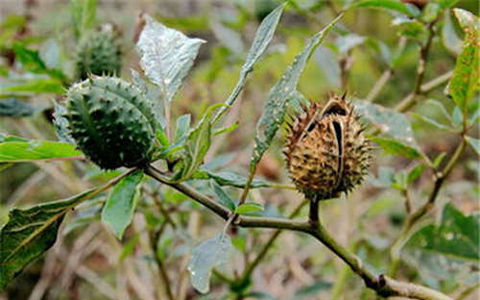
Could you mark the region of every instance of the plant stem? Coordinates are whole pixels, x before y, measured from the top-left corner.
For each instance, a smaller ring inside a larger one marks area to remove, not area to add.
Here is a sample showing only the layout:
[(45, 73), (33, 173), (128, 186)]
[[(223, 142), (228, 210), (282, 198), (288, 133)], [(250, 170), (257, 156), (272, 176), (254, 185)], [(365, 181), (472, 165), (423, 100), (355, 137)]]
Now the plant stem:
[[(152, 245), (153, 255), (159, 269), (160, 273), (167, 296), (169, 300), (175, 300), (171, 290), (171, 283), (165, 268), (165, 266), (163, 262), (158, 253), (158, 241), (160, 237), (162, 230), (155, 230), (157, 231), (151, 233), (150, 237)], [(162, 224), (166, 224), (165, 222)]]
[(422, 86), (425, 75), (426, 65), (432, 42), (435, 35), (434, 26), (437, 20), (435, 20), (427, 25), (428, 35), (426, 43), (421, 47), (420, 52), (420, 57), (418, 62), (417, 71), (417, 75), (413, 91), (396, 106), (396, 110), (400, 112), (404, 112), (408, 110), (412, 107), (417, 103), (417, 96), (422, 93)]
[(395, 276), (400, 262), (400, 251), (403, 245), (411, 234), (412, 229), (424, 215), (428, 213), (434, 206), (436, 199), (443, 184), (457, 162), (466, 147), (465, 137), (462, 135), (462, 139), (449, 161), (442, 171), (435, 174), (434, 186), (426, 203), (410, 214), (406, 220), (399, 236), (393, 244), (391, 250), (392, 263), (389, 272), (388, 272), (390, 276)]
[[(277, 218), (238, 216), (237, 225), (248, 228), (266, 228), (287, 229), (306, 233), (314, 237), (321, 242), (341, 259), (358, 275), (363, 279), (366, 286), (374, 290), (380, 295), (385, 297), (390, 296), (398, 296), (416, 298), (422, 300), (451, 300), (451, 298), (443, 294), (431, 289), (409, 283), (400, 282), (382, 275), (376, 276), (370, 271), (364, 267), (360, 259), (339, 244), (332, 238), (321, 224), (317, 226), (308, 221), (299, 221)], [(214, 200), (190, 187), (182, 183), (174, 183), (170, 182), (162, 174), (158, 174), (152, 166), (147, 166), (144, 172), (154, 179), (175, 189), (183, 193), (211, 210), (225, 220), (229, 220), (230, 214), (228, 209)]]

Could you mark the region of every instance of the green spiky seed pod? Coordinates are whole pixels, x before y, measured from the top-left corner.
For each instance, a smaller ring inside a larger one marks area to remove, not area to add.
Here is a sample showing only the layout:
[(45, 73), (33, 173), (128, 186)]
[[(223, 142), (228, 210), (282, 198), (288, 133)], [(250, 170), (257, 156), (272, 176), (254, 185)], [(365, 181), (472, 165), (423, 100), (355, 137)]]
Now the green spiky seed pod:
[(82, 80), (88, 78), (89, 74), (100, 75), (112, 75), (119, 74), (121, 69), (121, 58), (122, 54), (120, 46), (112, 29), (106, 28), (107, 29), (96, 31), (92, 31), (82, 35), (78, 44), (75, 57), (76, 77)]
[(141, 166), (147, 164), (150, 160), (154, 145), (155, 131), (157, 127), (152, 105), (144, 96), (138, 88), (118, 78), (110, 77), (94, 77), (73, 85), (68, 89), (66, 106), (67, 111), (64, 115), (68, 122), (69, 133), (76, 142), (79, 149), (83, 151), (89, 159), (104, 169), (114, 169), (122, 166), (129, 167)]
[(309, 107), (304, 107), (305, 113), (295, 118), (294, 122), (290, 125), (289, 132), (284, 150), (288, 171), (296, 187), (310, 199), (315, 200), (321, 200), (337, 197), (343, 192), (347, 193), (362, 182), (365, 175), (368, 171), (371, 155), (371, 147), (369, 142), (364, 136), (362, 127), (358, 121), (359, 117), (355, 113), (351, 104), (345, 101), (344, 97), (332, 96), (323, 108), (317, 103), (311, 102)]

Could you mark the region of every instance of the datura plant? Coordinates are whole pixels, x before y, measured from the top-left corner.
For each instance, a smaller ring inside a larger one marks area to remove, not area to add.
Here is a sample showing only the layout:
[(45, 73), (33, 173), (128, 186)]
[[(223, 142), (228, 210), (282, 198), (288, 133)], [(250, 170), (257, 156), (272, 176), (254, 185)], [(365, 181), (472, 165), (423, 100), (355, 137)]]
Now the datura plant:
[[(144, 263), (158, 263), (153, 270), (163, 282), (163, 299), (177, 299), (173, 291), (183, 289), (182, 279), (171, 281), (165, 267), (165, 255), (176, 251), (159, 249), (161, 236), (167, 225), (176, 230), (185, 221), (184, 207), (177, 209), (175, 200), (169, 210), (165, 209), (164, 191), (177, 192), (219, 216), (226, 223), (214, 238), (206, 240), (190, 251), (189, 260), (177, 259), (190, 274), (191, 284), (199, 293), (209, 293), (211, 275), (215, 274), (230, 289), (226, 299), (267, 298), (252, 291), (252, 274), (283, 229), (302, 233), (319, 241), (337, 256), (362, 280), (366, 287), (379, 295), (428, 300), (449, 300), (449, 296), (430, 288), (394, 279), (403, 248), (415, 238), (430, 250), (441, 244), (443, 251), (449, 251), (452, 240), (429, 240), (432, 232), (442, 226), (450, 228), (446, 231), (456, 241), (456, 226), (448, 227), (453, 218), (469, 224), (468, 230), (474, 231), (479, 220), (464, 215), (450, 206), (441, 225), (430, 225), (426, 235), (411, 231), (431, 210), (443, 183), (472, 138), (467, 135), (475, 121), (468, 119), (469, 103), (478, 93), (478, 18), (462, 9), (452, 10), (466, 33), (463, 49), (459, 54), (454, 71), (426, 86), (422, 83), (426, 56), (433, 36), (421, 46), (418, 76), (414, 91), (394, 110), (372, 103), (376, 92), (372, 92), (370, 102), (330, 93), (326, 101), (310, 101), (297, 90), (302, 72), (319, 46), (344, 16), (341, 12), (319, 32), (311, 36), (267, 94), (255, 131), (247, 176), (228, 171), (218, 172), (207, 164), (213, 140), (236, 129), (222, 123), (248, 81), (248, 77), (269, 46), (287, 3), (272, 10), (262, 19), (240, 71), (238, 82), (224, 103), (211, 105), (191, 126), (189, 114), (174, 120), (171, 109), (178, 91), (193, 65), (203, 40), (189, 37), (160, 23), (148, 15), (142, 15), (137, 47), (140, 59), (138, 71), (132, 70), (130, 80), (119, 78), (120, 52), (112, 32), (83, 31), (76, 54), (77, 81), (67, 88), (63, 99), (57, 99), (54, 126), (61, 142), (34, 141), (12, 136), (0, 136), (0, 168), (18, 162), (41, 160), (75, 161), (74, 171), (84, 170), (90, 161), (103, 170), (117, 170), (101, 173), (111, 181), (64, 200), (51, 202), (25, 209), (13, 209), (0, 232), (0, 291), (30, 263), (53, 246), (66, 215), (81, 204), (100, 205), (98, 217), (119, 240), (134, 219), (136, 208), (156, 212), (145, 216), (147, 225), (134, 234), (143, 246), (149, 244), (153, 258)], [(408, 196), (408, 186), (428, 167), (434, 175), (433, 191), (424, 205), (415, 210), (410, 206), (404, 227), (391, 251), (392, 269), (385, 275), (351, 252), (354, 247), (342, 245), (329, 233), (319, 212), (323, 200), (350, 196), (366, 177), (372, 162), (374, 144), (387, 152), (422, 161), (421, 165), (394, 186)], [(456, 107), (456, 124), (460, 127), (461, 143), (445, 164), (430, 161), (415, 142), (411, 127), (403, 112), (415, 106), (418, 96), (450, 80), (447, 91)], [(239, 227), (277, 229), (253, 261), (245, 254), (245, 270), (231, 278), (218, 268), (228, 262), (233, 248), (233, 238)], [(272, 217), (272, 213), (262, 212), (263, 206), (252, 199), (251, 189), (263, 187), (293, 189), (304, 199), (288, 218)], [(277, 130), (288, 128), (283, 147), (286, 171), (293, 182), (282, 185), (256, 178), (257, 167), (267, 151), (276, 144)], [(389, 3), (387, 8), (410, 17), (402, 25), (429, 26), (425, 34), (435, 34), (433, 12), (426, 15), (400, 1), (352, 1), (346, 10)], [(393, 75), (394, 62), (389, 62), (387, 76), (382, 76), (381, 86)], [(346, 268), (334, 291), (342, 291), (348, 272)], [(304, 220), (293, 220), (309, 202), (309, 211)], [(462, 254), (474, 256), (468, 247), (479, 243), (465, 242)], [(442, 1), (434, 7), (439, 11), (455, 1)], [(129, 242), (120, 259), (136, 246)], [(479, 239), (477, 231), (467, 239)], [(344, 34), (345, 26), (335, 34)], [(181, 223), (174, 220), (181, 213)], [(172, 238), (182, 238), (176, 231)], [(80, 15), (77, 20), (91, 19)], [(344, 85), (336, 91), (349, 89)], [(187, 209), (198, 210), (198, 205)], [(231, 192), (235, 187), (240, 193)]]

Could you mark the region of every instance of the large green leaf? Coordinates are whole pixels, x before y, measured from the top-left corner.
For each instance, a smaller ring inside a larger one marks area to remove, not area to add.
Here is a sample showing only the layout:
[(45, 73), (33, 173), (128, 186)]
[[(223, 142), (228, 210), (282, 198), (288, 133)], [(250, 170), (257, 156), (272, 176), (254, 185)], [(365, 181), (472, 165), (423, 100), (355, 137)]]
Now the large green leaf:
[(321, 31), (311, 37), (305, 48), (295, 57), (293, 62), (285, 71), (282, 77), (279, 81), (270, 91), (261, 117), (257, 124), (255, 140), (255, 147), (252, 154), (252, 158), (250, 164), (250, 171), (253, 171), (256, 165), (270, 145), (279, 127), (283, 123), (287, 102), (296, 92), (296, 88), (301, 74), (308, 60), (314, 51), (320, 44), (328, 33), (343, 15), (341, 15), (335, 19)]
[(174, 97), (193, 64), (194, 60), (197, 55), (199, 46), (206, 41), (195, 38), (189, 38), (179, 31), (169, 28), (158, 22), (148, 15), (145, 15), (146, 23), (137, 43), (137, 47), (141, 56), (140, 63), (147, 77), (154, 83), (159, 86), (163, 97), (170, 102)]
[(34, 140), (27, 140), (15, 137), (3, 137), (0, 141), (0, 162), (22, 162), (36, 160), (60, 160), (70, 158), (70, 159), (75, 158), (80, 159), (82, 155), (81, 151), (76, 150), (74, 146), (68, 143), (61, 142)]
[(97, 189), (93, 189), (67, 199), (39, 205), (26, 210), (14, 209), (9, 213), (9, 220), (0, 231), (0, 291), (4, 289), (10, 280), (11, 280), (21, 272), (26, 265), (41, 255), (46, 251), (55, 243), (58, 229), (66, 213), (72, 210), (76, 205), (98, 193)]
[(402, 13), (411, 17), (419, 16), (420, 12), (416, 7), (412, 5), (406, 4), (398, 0), (357, 0), (359, 1), (354, 1), (346, 7), (347, 9), (356, 8), (374, 8), (385, 9), (395, 11)]
[(62, 95), (65, 93), (65, 89), (61, 81), (57, 79), (40, 78), (36, 79), (27, 79), (11, 80), (0, 83), (0, 97), (5, 96), (31, 96), (31, 95), (47, 93)]
[(248, 74), (251, 72), (254, 65), (261, 56), (271, 41), (282, 14), (285, 5), (280, 5), (267, 16), (263, 20), (258, 28), (245, 62), (242, 67), (240, 75), (236, 85), (229, 97), (225, 102), (228, 106), (221, 108), (214, 118), (213, 123), (217, 121), (228, 107), (233, 104), (243, 88)]
[(217, 266), (226, 262), (232, 249), (231, 239), (228, 235), (220, 233), (217, 236), (202, 243), (193, 249), (192, 257), (188, 265), (188, 269), (190, 273), (191, 283), (196, 290), (202, 293), (206, 293), (210, 290), (209, 283), (212, 269)]
[(420, 157), (419, 147), (415, 139), (410, 122), (405, 115), (388, 108), (362, 100), (355, 100), (355, 109), (358, 114), (378, 128), (383, 136), (373, 139), (390, 154), (401, 155), (412, 158)]
[(140, 184), (143, 178), (144, 173), (140, 170), (137, 170), (124, 178), (117, 184), (111, 192), (103, 208), (101, 216), (102, 222), (112, 229), (117, 237), (121, 239), (125, 230), (130, 223), (133, 217), (137, 201), (140, 195)]
[(468, 101), (473, 99), (479, 88), (479, 42), (480, 44), (479, 29), (480, 26), (478, 17), (467, 11), (460, 9), (454, 9), (454, 13), (458, 20), (460, 25), (465, 32), (465, 36), (461, 53), (458, 55), (452, 79), (451, 79), (448, 87), (448, 91), (455, 103), (464, 110), (466, 109)]
[(429, 224), (420, 229), (410, 237), (402, 249), (401, 256), (407, 263), (417, 266), (422, 266), (418, 270), (424, 278), (431, 278), (439, 280), (454, 280), (469, 281), (475, 275), (473, 271), (480, 262), (480, 220), (478, 215), (466, 216), (451, 204), (447, 204), (444, 209), (442, 215), (441, 220), (439, 224)]
[(412, 159), (421, 157), (419, 151), (412, 147), (393, 139), (377, 137), (372, 137), (372, 141), (379, 145), (386, 153), (393, 155), (400, 155)]

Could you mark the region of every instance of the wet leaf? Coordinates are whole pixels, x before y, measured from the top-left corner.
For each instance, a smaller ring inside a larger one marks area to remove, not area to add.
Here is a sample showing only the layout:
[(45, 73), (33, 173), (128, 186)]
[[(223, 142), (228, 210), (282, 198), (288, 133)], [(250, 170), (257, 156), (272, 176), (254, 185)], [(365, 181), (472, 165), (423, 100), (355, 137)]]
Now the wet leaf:
[(143, 173), (141, 170), (137, 170), (124, 178), (117, 184), (111, 192), (102, 210), (101, 219), (103, 223), (113, 230), (117, 238), (121, 240), (125, 230), (132, 220), (138, 198), (140, 197), (140, 188), (143, 177)]
[(343, 15), (340, 15), (321, 31), (312, 37), (310, 39), (306, 46), (295, 58), (291, 65), (285, 71), (282, 77), (270, 91), (266, 101), (265, 107), (261, 117), (257, 124), (255, 140), (255, 147), (252, 154), (252, 158), (250, 164), (250, 172), (254, 170), (256, 165), (270, 145), (279, 127), (282, 123), (285, 114), (287, 101), (294, 95), (301, 74), (308, 60), (315, 50), (320, 44), (328, 33)]
[(461, 53), (458, 55), (453, 76), (448, 85), (448, 92), (451, 96), (454, 102), (465, 112), (468, 101), (473, 99), (479, 88), (479, 46), (480, 42), (479, 31), (479, 26), (480, 28), (478, 17), (467, 11), (460, 9), (454, 9), (454, 13), (458, 20), (460, 25), (465, 32), (465, 36)]
[(252, 70), (254, 65), (259, 59), (271, 41), (282, 14), (284, 5), (280, 5), (264, 18), (256, 32), (253, 42), (248, 53), (246, 61), (242, 67), (238, 81), (234, 89), (225, 102), (226, 106), (220, 109), (214, 119), (215, 123), (228, 108), (228, 106), (232, 105), (244, 87), (247, 76)]
[(230, 197), (230, 195), (224, 191), (220, 185), (216, 182), (211, 180), (211, 184), (212, 188), (220, 201), (223, 205), (229, 208), (232, 212), (236, 210), (236, 201)]
[[(410, 122), (405, 115), (388, 108), (361, 100), (355, 100), (354, 103), (356, 112), (363, 118), (367, 120), (377, 127), (381, 132), (383, 134), (398, 141), (399, 142), (394, 144), (403, 144), (405, 145), (404, 149), (410, 148), (414, 150), (418, 153), (418, 145), (414, 137)], [(390, 144), (386, 142), (382, 144)], [(412, 150), (411, 154), (413, 154)]]
[(468, 280), (470, 276), (474, 275), (472, 271), (478, 264), (480, 260), (480, 224), (478, 216), (466, 216), (452, 204), (447, 204), (444, 208), (441, 219), (439, 224), (429, 224), (423, 227), (410, 237), (404, 246), (401, 253), (403, 259), (409, 264), (417, 266), (421, 264), (422, 268), (416, 269), (425, 277), (431, 277), (440, 280)]
[(210, 288), (210, 278), (212, 269), (224, 263), (228, 260), (229, 255), (233, 248), (231, 242), (231, 238), (227, 235), (220, 234), (213, 238), (205, 241), (193, 249), (192, 257), (187, 268), (190, 273), (191, 282), (194, 288), (201, 293), (207, 293)]
[(146, 24), (138, 40), (137, 47), (141, 55), (140, 64), (146, 75), (151, 81), (159, 86), (163, 97), (168, 101), (172, 101), (174, 97), (192, 66), (197, 55), (199, 46), (206, 41), (195, 38), (189, 38), (179, 31), (169, 28), (158, 22), (148, 15), (146, 15)]

